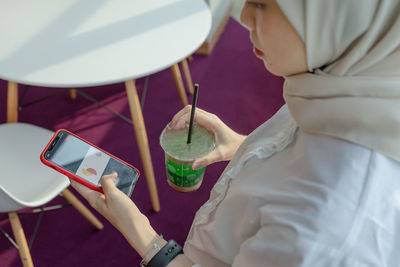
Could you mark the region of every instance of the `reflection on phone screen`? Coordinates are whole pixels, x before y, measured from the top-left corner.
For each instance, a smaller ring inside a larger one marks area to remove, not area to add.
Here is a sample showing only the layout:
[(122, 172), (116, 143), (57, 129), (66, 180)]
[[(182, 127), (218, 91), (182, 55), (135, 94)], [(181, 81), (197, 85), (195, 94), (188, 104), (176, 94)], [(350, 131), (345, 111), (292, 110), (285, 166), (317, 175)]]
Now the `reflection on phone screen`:
[(130, 196), (138, 177), (138, 172), (133, 168), (114, 158), (83, 141), (65, 132), (61, 132), (58, 136), (60, 136), (60, 140), (46, 159), (58, 166), (101, 188), (100, 182), (100, 178), (104, 175), (114, 172), (118, 172), (118, 178), (116, 185), (119, 189), (129, 196)]

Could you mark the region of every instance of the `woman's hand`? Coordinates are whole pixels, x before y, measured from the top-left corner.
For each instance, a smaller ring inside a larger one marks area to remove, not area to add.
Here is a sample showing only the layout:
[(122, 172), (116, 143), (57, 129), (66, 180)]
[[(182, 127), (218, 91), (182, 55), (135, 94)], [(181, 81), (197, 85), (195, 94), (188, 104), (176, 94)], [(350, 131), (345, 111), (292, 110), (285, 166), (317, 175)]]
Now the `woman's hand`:
[[(211, 153), (204, 157), (198, 159), (193, 163), (192, 168), (197, 169), (216, 162), (230, 160), (233, 156), (240, 145), (246, 137), (235, 132), (225, 124), (215, 115), (198, 108), (196, 108), (194, 121), (214, 134), (215, 140), (216, 141), (215, 148)], [(170, 124), (170, 129), (181, 129), (185, 127), (185, 124), (190, 122), (191, 105), (188, 105), (177, 113), (174, 116)]]
[(143, 257), (147, 249), (157, 234), (151, 226), (147, 218), (139, 210), (129, 197), (127, 196), (114, 185), (117, 178), (117, 173), (103, 176), (100, 180), (104, 194), (100, 193), (71, 180), (72, 187), (82, 195), (89, 203), (89, 204), (101, 214), (115, 227), (123, 234), (133, 248)]
[[(104, 194), (104, 195), (78, 183), (73, 180), (70, 180), (72, 187), (82, 195), (89, 203), (89, 204), (108, 220), (123, 234), (130, 244), (140, 255), (142, 259), (150, 247), (157, 234), (151, 226), (147, 218), (139, 210), (129, 197), (125, 195), (122, 191), (115, 187), (115, 182), (118, 174), (114, 173), (109, 175), (104, 175), (100, 180)], [(181, 267), (192, 266), (193, 264), (184, 254), (180, 254), (171, 261), (168, 265), (168, 267)]]

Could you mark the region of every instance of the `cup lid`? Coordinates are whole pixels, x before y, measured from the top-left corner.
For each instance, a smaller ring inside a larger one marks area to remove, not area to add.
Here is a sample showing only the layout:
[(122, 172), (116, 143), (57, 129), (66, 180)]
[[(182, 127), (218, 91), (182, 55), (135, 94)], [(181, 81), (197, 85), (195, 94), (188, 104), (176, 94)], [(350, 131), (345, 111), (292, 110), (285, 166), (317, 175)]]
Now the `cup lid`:
[(210, 153), (215, 147), (215, 139), (212, 133), (211, 133), (206, 129), (197, 124), (193, 124), (192, 141), (190, 144), (187, 144), (187, 139), (188, 127), (182, 128), (184, 129), (174, 130), (170, 129), (168, 125), (167, 125), (160, 136), (160, 144), (166, 154), (167, 154), (171, 157), (181, 161), (193, 161)]

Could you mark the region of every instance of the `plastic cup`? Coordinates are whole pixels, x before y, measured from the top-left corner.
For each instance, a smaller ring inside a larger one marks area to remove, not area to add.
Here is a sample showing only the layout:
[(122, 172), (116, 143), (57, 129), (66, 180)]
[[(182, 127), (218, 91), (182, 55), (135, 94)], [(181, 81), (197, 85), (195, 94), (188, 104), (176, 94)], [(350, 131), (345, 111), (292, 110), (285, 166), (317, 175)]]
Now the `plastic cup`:
[(171, 130), (168, 125), (163, 131), (160, 137), (160, 144), (165, 153), (165, 161), (168, 184), (175, 190), (181, 192), (191, 192), (197, 190), (201, 185), (204, 175), (206, 167), (194, 170), (192, 168), (192, 163), (197, 159), (207, 155), (214, 149), (215, 145), (214, 136), (204, 128), (197, 124), (193, 124), (192, 139), (191, 144), (187, 144), (187, 139), (188, 127), (178, 130)]

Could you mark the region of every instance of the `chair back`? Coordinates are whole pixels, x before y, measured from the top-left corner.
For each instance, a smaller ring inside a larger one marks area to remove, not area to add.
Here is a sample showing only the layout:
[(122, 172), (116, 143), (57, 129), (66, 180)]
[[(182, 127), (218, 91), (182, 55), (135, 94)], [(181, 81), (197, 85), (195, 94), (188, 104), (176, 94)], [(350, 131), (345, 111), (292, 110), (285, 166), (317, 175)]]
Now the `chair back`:
[(40, 154), (52, 136), (53, 132), (36, 126), (24, 123), (6, 123), (0, 125), (0, 212), (14, 211), (26, 207), (35, 207), (40, 206), (50, 201), (69, 185), (69, 181), (67, 177), (44, 165), (40, 160)]

